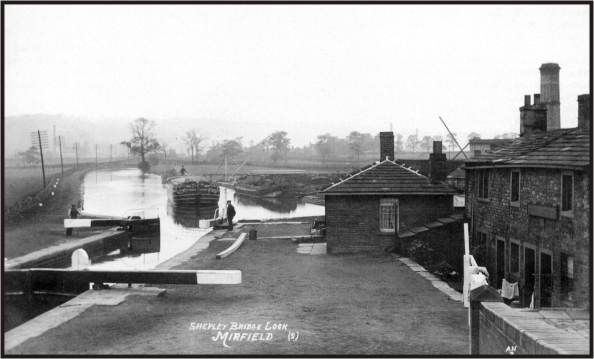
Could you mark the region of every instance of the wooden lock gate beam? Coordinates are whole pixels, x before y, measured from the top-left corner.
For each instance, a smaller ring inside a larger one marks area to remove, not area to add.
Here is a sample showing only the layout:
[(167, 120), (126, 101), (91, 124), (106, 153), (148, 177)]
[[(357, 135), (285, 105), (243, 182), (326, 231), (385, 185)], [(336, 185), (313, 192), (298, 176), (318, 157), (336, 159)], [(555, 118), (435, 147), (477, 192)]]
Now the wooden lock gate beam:
[(35, 291), (38, 284), (61, 283), (127, 283), (198, 285), (221, 285), (242, 284), (242, 272), (238, 270), (122, 270), (83, 270), (44, 268), (31, 268), (27, 269), (8, 270), (4, 272), (3, 278), (7, 292), (22, 291)]

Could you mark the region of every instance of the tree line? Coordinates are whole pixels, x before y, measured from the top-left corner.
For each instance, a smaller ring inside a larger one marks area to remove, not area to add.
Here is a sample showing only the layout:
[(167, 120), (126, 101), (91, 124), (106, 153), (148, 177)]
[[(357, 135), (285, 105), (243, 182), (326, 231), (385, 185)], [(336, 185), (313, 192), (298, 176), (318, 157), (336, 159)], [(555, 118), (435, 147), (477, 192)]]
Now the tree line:
[[(324, 162), (334, 159), (346, 159), (359, 161), (363, 155), (376, 155), (379, 148), (379, 134), (372, 134), (353, 131), (343, 138), (327, 133), (321, 134), (316, 137), (316, 141), (304, 146), (292, 146), (287, 131), (275, 131), (256, 143), (252, 141), (249, 145), (244, 145), (241, 137), (214, 142), (207, 149), (206, 142), (206, 137), (198, 133), (194, 128), (184, 134), (183, 141), (187, 154), (193, 162), (199, 159), (203, 161), (219, 163), (225, 158), (231, 161), (241, 159), (245, 160), (264, 159), (274, 162), (285, 161), (291, 158), (299, 158), (316, 159)], [(149, 160), (157, 155), (165, 158), (175, 153), (166, 143), (157, 141), (154, 132), (155, 122), (143, 118), (139, 118), (131, 123), (130, 128), (132, 136), (129, 140), (120, 142), (133, 154), (140, 158), (139, 167), (144, 170), (150, 168)], [(406, 136), (396, 133), (394, 137), (394, 145), (396, 153), (409, 152), (432, 152), (433, 141), (443, 141), (446, 147), (446, 151), (459, 151), (454, 139), (455, 133), (446, 135), (444, 139), (441, 135), (434, 136), (413, 134)], [(481, 137), (480, 133), (472, 132), (467, 136), (467, 140)], [(513, 138), (516, 134), (506, 133), (495, 138)]]

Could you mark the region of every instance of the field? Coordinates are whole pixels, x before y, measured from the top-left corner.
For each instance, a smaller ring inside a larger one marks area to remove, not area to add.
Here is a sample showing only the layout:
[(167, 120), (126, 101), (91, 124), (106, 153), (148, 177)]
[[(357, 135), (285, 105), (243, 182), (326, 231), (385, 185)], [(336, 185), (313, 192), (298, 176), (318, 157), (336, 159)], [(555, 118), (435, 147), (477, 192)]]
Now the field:
[[(5, 209), (13, 205), (21, 199), (27, 196), (32, 195), (43, 189), (42, 172), (40, 165), (39, 167), (9, 167), (4, 169), (4, 176), (5, 184), (4, 193)], [(50, 167), (46, 169), (46, 179), (48, 180), (55, 174), (60, 173), (60, 167)]]

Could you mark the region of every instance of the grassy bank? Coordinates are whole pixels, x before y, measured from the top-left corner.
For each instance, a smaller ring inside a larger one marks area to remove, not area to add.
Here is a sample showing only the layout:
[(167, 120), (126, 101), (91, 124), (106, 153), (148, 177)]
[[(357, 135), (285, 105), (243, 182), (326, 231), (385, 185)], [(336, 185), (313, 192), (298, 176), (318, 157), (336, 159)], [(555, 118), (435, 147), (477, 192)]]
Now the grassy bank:
[[(67, 212), (70, 206), (79, 202), (81, 194), (80, 190), (82, 181), (86, 170), (80, 170), (62, 178), (53, 190), (54, 194), (40, 206), (34, 208), (4, 222), (4, 256), (8, 258), (16, 257), (56, 244), (76, 238), (86, 237), (96, 232), (89, 229), (76, 229), (72, 237), (66, 237), (62, 219), (67, 218)], [(24, 176), (21, 181), (26, 182), (27, 172), (19, 172)], [(13, 175), (13, 181), (18, 182)], [(7, 182), (6, 192), (9, 187)]]
[[(240, 249), (225, 259), (215, 260), (215, 254), (230, 245), (231, 241), (215, 240), (205, 249), (175, 269), (242, 269), (243, 284), (230, 286), (167, 286), (167, 295), (159, 297), (136, 297), (114, 307), (94, 306), (81, 315), (12, 350), (13, 354), (138, 354), (266, 355), (333, 354), (433, 354), (466, 354), (468, 349), (467, 313), (460, 303), (451, 301), (428, 282), (388, 254), (375, 255), (303, 255), (296, 252), (297, 245), (288, 240), (247, 240)], [(226, 324), (228, 333), (272, 333), (270, 340), (240, 341), (227, 341), (225, 345), (216, 339), (219, 329), (191, 329), (198, 323)], [(287, 325), (286, 330), (267, 331), (262, 329), (229, 330), (233, 322), (265, 326), (267, 322)], [(255, 227), (261, 234), (272, 229)]]

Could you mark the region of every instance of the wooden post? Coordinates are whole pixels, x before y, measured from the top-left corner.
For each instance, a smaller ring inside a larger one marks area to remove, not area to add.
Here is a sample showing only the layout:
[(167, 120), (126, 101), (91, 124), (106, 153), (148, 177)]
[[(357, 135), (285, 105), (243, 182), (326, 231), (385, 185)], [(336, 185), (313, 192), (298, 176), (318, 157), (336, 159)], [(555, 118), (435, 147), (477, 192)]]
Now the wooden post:
[(96, 170), (98, 166), (98, 146), (96, 143), (95, 147), (96, 157)]
[(39, 145), (40, 155), (42, 167), (43, 184), (43, 188), (45, 188), (46, 184), (45, 170), (44, 167), (44, 161), (42, 147), (42, 143), (39, 129), (38, 131), (38, 135)]
[(60, 155), (61, 171), (61, 176), (63, 179), (64, 174), (63, 167), (63, 160), (62, 151), (61, 136), (59, 136), (59, 151)]

